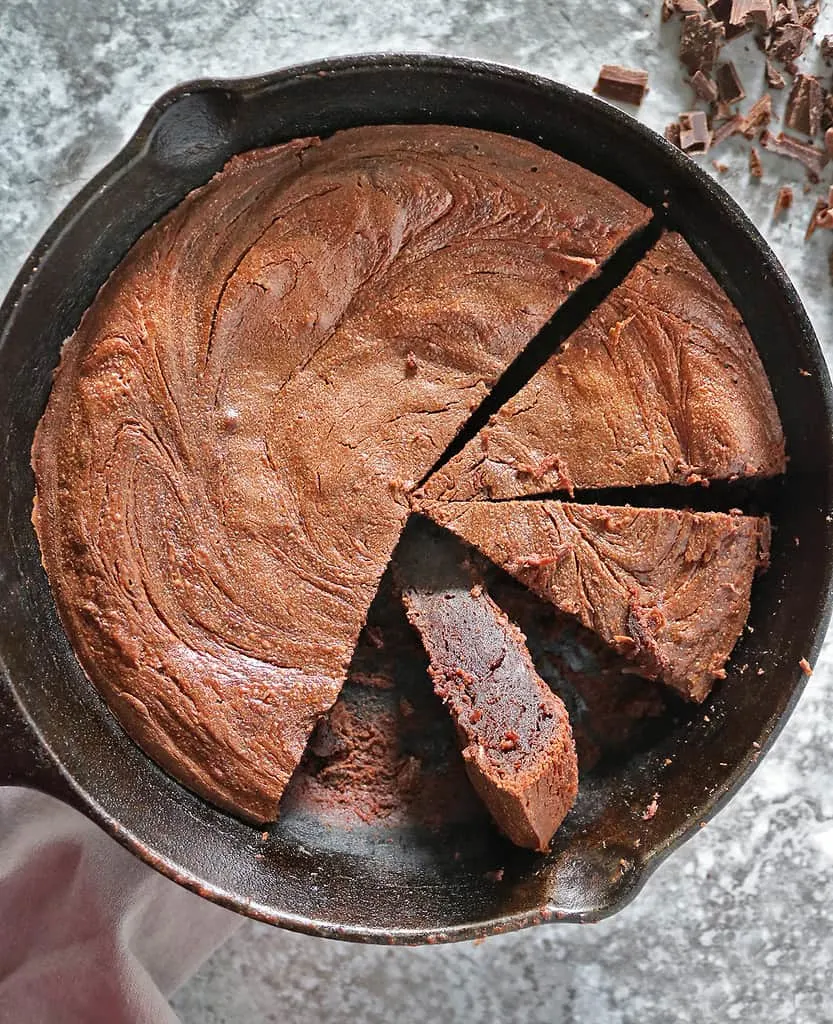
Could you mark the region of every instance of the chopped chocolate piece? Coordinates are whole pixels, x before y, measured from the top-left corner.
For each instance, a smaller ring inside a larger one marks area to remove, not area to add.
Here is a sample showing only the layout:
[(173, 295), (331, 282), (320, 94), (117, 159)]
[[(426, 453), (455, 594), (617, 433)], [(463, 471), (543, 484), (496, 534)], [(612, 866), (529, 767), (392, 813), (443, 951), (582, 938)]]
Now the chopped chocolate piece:
[(821, 127), (824, 132), (833, 126), (833, 91), (825, 94), (821, 119)]
[(833, 229), (833, 187), (830, 187), (827, 199), (819, 198), (817, 201), (807, 229), (805, 233), (805, 242), (809, 239), (817, 228), (829, 230)]
[(733, 0), (711, 0), (708, 4), (710, 14), (713, 19), (721, 22), (724, 26), (727, 41), (731, 40), (743, 34), (748, 31), (750, 25), (742, 24), (732, 24), (730, 19), (733, 4)]
[(707, 152), (711, 144), (712, 133), (708, 125), (708, 121), (705, 113), (701, 111), (684, 112), (679, 115), (680, 135), (680, 146), (686, 153), (703, 153)]
[(773, 214), (773, 219), (777, 220), (783, 212), (789, 209), (793, 202), (794, 195), (791, 187), (785, 185), (780, 188), (777, 194)]
[(765, 78), (767, 85), (771, 88), (780, 90), (784, 88), (786, 84), (784, 77), (777, 69), (768, 56), (765, 62)]
[(736, 103), (745, 98), (746, 94), (733, 62), (727, 61), (718, 65), (715, 74), (719, 98), (722, 103), (727, 105)]
[(829, 156), (833, 156), (833, 127), (830, 127), (825, 130), (824, 139), (825, 147)]
[(813, 29), (820, 13), (820, 4), (819, 0), (812, 0), (812, 2), (805, 4), (798, 3), (797, 7), (799, 14), (799, 23), (809, 30)]
[(771, 27), (773, 16), (771, 0), (733, 0), (729, 21), (732, 26), (749, 26), (753, 25), (767, 30)]
[(820, 41), (819, 46), (823, 59), (830, 60), (833, 56), (833, 35), (825, 35)]
[(677, 122), (672, 122), (665, 127), (664, 134), (665, 139), (680, 149), (681, 144), (680, 139), (680, 124)]
[(598, 79), (593, 91), (604, 98), (619, 101), (639, 106), (647, 90), (648, 72), (640, 69), (632, 69), (617, 65), (603, 65), (599, 73)]
[(785, 24), (777, 29), (774, 33), (768, 52), (775, 59), (786, 65), (790, 64), (803, 54), (812, 37), (812, 32), (808, 29), (799, 24)]
[[(428, 502), (418, 510), (474, 547), (545, 600), (576, 618), (631, 661), (641, 674), (661, 680), (691, 700), (702, 702), (715, 680), (726, 677), (725, 664), (747, 620), (752, 580), (767, 558), (770, 528), (768, 518), (664, 509), (571, 504), (558, 501), (517, 500), (501, 502), (470, 501), (462, 506), (447, 502)], [(518, 556), (525, 552), (562, 553), (552, 565), (528, 568)]]
[(665, 22), (675, 13), (679, 13), (683, 15), (696, 15), (706, 19), (707, 13), (705, 6), (698, 0), (663, 0), (662, 17)]
[(691, 83), (695, 93), (700, 99), (710, 103), (716, 101), (718, 94), (718, 87), (708, 76), (704, 75), (702, 71), (699, 70), (692, 76)]
[(750, 150), (749, 157), (749, 170), (752, 177), (759, 179), (763, 177), (763, 169), (758, 151), (754, 147)]
[[(771, 477), (785, 470), (784, 439), (769, 381), (741, 317), (713, 277), (679, 234), (667, 233), (518, 392), (491, 419), (489, 448), (485, 451), (477, 436), (425, 482), (424, 495), (450, 503), (481, 499), (505, 499), (563, 490), (674, 484), (752, 476)], [(519, 472), (531, 466), (545, 467), (541, 475)]]
[(680, 60), (692, 76), (699, 70), (708, 76), (712, 73), (720, 50), (725, 40), (725, 29), (721, 22), (709, 20), (705, 21), (697, 15), (687, 15), (684, 20), (679, 52)]
[(744, 118), (739, 115), (735, 115), (731, 119), (726, 121), (717, 128), (713, 133), (712, 146), (716, 146), (727, 138), (742, 131), (745, 122)]
[(726, 173), (729, 169), (729, 165), (719, 161), (715, 160), (711, 162), (716, 171), (720, 173)]
[(423, 546), (404, 547), (396, 564), (409, 621), (419, 633), (430, 660), (429, 672), (436, 692), (446, 704), (454, 721), (468, 776), (499, 828), (517, 845), (541, 851), (547, 850), (551, 837), (574, 803), (578, 788), (578, 769), (575, 747), (566, 708), (536, 672), (523, 635), (482, 588), (474, 588), (475, 574), (458, 562), (458, 552), (442, 540), (425, 538)]
[(804, 143), (780, 132), (777, 137), (768, 131), (764, 131), (761, 136), (760, 142), (764, 148), (779, 155), (801, 162), (806, 168), (811, 181), (816, 182), (820, 179), (821, 173), (829, 158), (828, 154), (809, 143)]
[(821, 121), (824, 104), (824, 91), (817, 77), (809, 74), (800, 74), (795, 79), (787, 101), (784, 120), (787, 127), (810, 136), (816, 136), (821, 129)]
[(748, 139), (752, 139), (759, 130), (765, 128), (770, 123), (772, 116), (772, 103), (770, 94), (766, 93), (754, 103), (745, 116), (741, 130), (742, 134)]

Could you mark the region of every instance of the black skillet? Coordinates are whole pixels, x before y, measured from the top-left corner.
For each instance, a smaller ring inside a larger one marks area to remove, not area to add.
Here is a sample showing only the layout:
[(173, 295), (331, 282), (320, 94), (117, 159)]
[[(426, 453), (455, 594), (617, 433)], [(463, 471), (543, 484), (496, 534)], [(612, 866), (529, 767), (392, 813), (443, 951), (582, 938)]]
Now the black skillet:
[[(227, 907), (274, 924), (323, 936), (374, 942), (415, 943), (470, 938), (551, 920), (591, 921), (618, 910), (635, 894), (658, 863), (736, 790), (790, 712), (805, 683), (799, 659), (815, 660), (830, 612), (833, 475), (831, 385), (813, 329), (789, 280), (760, 235), (724, 191), (680, 152), (618, 110), (563, 86), (513, 70), (451, 58), (378, 55), (325, 61), (249, 80), (200, 82), (181, 86), (158, 100), (122, 152), (80, 193), (47, 232), (23, 268), (0, 311), (0, 782), (34, 786), (78, 808), (141, 858), (177, 882)], [(749, 626), (732, 659), (728, 677), (702, 713), (669, 726), (662, 739), (586, 783), (579, 805), (546, 859), (511, 848), (484, 822), (429, 831), (412, 824), (342, 828), (309, 814), (289, 813), (262, 844), (260, 833), (193, 796), (155, 767), (120, 730), (81, 672), (57, 619), (30, 521), (33, 486), (28, 454), (63, 339), (71, 334), (101, 284), (140, 234), (236, 152), (300, 136), (383, 122), (433, 122), (475, 126), (528, 138), (590, 168), (630, 191), (688, 239), (740, 308), (770, 376), (788, 440), (789, 473), (767, 496), (775, 530), (771, 570), (756, 584)], [(640, 813), (660, 791), (660, 811), (648, 822)]]

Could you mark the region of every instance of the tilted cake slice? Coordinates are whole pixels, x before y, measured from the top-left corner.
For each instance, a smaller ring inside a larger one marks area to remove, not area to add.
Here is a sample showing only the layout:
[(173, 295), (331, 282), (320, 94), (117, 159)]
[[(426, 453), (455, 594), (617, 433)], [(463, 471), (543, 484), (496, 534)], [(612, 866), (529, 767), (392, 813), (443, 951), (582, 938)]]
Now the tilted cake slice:
[(453, 717), (469, 778), (500, 829), (517, 845), (544, 851), (575, 800), (578, 786), (577, 758), (566, 708), (535, 671), (523, 634), (494, 603), (469, 567), (462, 565), (448, 547), (426, 538), (422, 544), (403, 547), (396, 566), (408, 617), (420, 635), (430, 660), (429, 672), (436, 692), (444, 701)]
[(769, 547), (769, 519), (730, 514), (572, 504), (555, 501), (522, 500), (501, 502), (423, 502), (419, 510), (470, 544), (559, 609), (570, 614), (635, 663), (647, 677), (660, 679), (693, 701), (704, 701), (715, 679), (725, 676), (724, 666), (748, 617), (751, 585), (757, 569), (766, 564)]
[(465, 501), (477, 497), (506, 498), (563, 490), (672, 483), (681, 484), (749, 476), (769, 477), (785, 471), (784, 437), (770, 386), (757, 352), (736, 308), (680, 235), (667, 233), (516, 396), (509, 400), (463, 450), (427, 482), (426, 497)]

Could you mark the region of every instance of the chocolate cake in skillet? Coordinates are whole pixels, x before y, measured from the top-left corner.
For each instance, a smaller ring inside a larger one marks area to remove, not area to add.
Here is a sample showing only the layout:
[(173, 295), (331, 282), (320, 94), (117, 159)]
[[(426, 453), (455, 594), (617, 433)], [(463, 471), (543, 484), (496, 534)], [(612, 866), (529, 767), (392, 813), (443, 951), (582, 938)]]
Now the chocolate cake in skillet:
[(432, 466), (492, 384), (571, 292), (651, 217), (649, 211), (612, 184), (530, 143), (489, 133), (439, 126), (388, 126), (350, 130), (323, 141), (308, 139), (241, 155), (144, 235), (115, 270), (66, 344), (32, 452), (37, 491), (33, 516), (44, 563), (65, 629), (87, 674), (133, 739), (168, 772), (207, 799), (249, 820), (270, 820), (314, 726), (337, 698), (364, 617), (409, 511), (407, 492)]
[(681, 236), (669, 232), (650, 251), (521, 390), (502, 407), (487, 426), (431, 479), (424, 490), (429, 499), (464, 500), (481, 497), (502, 499), (565, 490), (692, 483), (739, 477), (769, 477), (785, 471), (784, 436), (768, 379), (739, 312)]

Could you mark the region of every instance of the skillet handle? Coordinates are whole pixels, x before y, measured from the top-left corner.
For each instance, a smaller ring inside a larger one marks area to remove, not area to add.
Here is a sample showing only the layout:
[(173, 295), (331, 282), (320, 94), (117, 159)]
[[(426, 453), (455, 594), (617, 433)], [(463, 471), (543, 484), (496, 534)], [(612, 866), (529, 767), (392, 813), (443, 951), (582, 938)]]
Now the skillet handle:
[(18, 786), (36, 789), (74, 806), (79, 805), (71, 788), (62, 776), (28, 723), (7, 681), (0, 674), (0, 786)]

